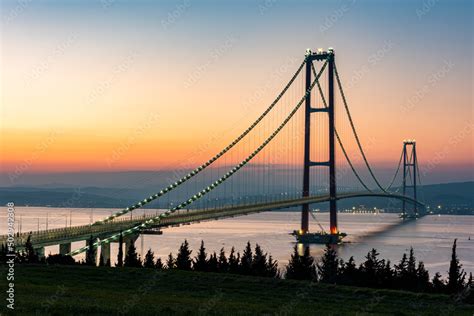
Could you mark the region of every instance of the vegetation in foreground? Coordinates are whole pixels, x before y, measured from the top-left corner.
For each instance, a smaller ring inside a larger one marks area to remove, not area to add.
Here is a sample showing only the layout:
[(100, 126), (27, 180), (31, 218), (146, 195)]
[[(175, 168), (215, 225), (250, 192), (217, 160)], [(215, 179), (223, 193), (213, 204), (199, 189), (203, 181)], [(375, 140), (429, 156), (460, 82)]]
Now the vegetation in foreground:
[[(203, 314), (226, 315), (249, 315), (266, 314), (289, 315), (363, 315), (367, 314), (426, 315), (472, 315), (474, 307), (460, 302), (455, 302), (447, 295), (413, 293), (400, 291), (339, 286), (304, 281), (215, 273), (205, 273), (191, 271), (123, 268), (53, 265), (17, 265), (16, 270), (16, 292), (15, 315), (84, 315), (111, 314), (163, 315), (176, 314), (180, 315)], [(0, 312), (8, 314), (3, 303)], [(3, 278), (0, 282), (0, 287), (5, 288)]]
[[(450, 265), (447, 280), (443, 279), (440, 273), (436, 273), (431, 280), (428, 272), (421, 261), (417, 263), (412, 247), (408, 256), (405, 252), (398, 264), (392, 266), (390, 262), (384, 259), (380, 259), (376, 249), (372, 249), (367, 255), (364, 262), (357, 266), (352, 256), (347, 262), (338, 258), (336, 251), (330, 245), (326, 246), (325, 253), (317, 264), (309, 252), (309, 248), (305, 247), (303, 253), (299, 253), (296, 246), (289, 262), (281, 274), (278, 269), (278, 263), (257, 244), (253, 251), (249, 241), (246, 246), (241, 256), (233, 246), (228, 257), (222, 247), (218, 256), (215, 252), (208, 257), (203, 241), (194, 259), (186, 239), (181, 245), (175, 258), (171, 252), (165, 263), (160, 258), (156, 259), (150, 248), (143, 259), (137, 254), (133, 239), (124, 257), (122, 233), (119, 242), (119, 250), (116, 267), (131, 267), (140, 268), (194, 271), (228, 273), (264, 277), (293, 279), (332, 284), (402, 290), (417, 292), (457, 295), (458, 299), (470, 303), (474, 303), (473, 283), (472, 272), (467, 279), (456, 252), (456, 240), (454, 240)], [(42, 262), (50, 265), (57, 264), (77, 264), (71, 256), (51, 255), (40, 261), (28, 237), (24, 251), (16, 253), (16, 262), (21, 263), (38, 263)], [(82, 265), (97, 266), (97, 254), (94, 246), (94, 238), (91, 236), (88, 242), (89, 247)], [(2, 246), (0, 253), (0, 264), (6, 260), (6, 247)], [(101, 253), (99, 261), (99, 267), (110, 266), (110, 259), (105, 263)]]
[[(126, 252), (119, 251), (115, 269), (110, 268), (110, 263), (100, 258), (98, 268), (96, 250), (91, 246), (86, 254), (85, 261), (78, 263), (70, 256), (50, 255), (45, 259), (39, 259), (28, 239), (24, 252), (17, 253), (16, 290), (16, 310), (26, 314), (125, 314), (139, 312), (143, 314), (253, 314), (257, 313), (298, 314), (312, 313), (325, 314), (385, 313), (408, 314), (467, 314), (474, 309), (472, 305), (472, 274), (467, 281), (456, 253), (456, 240), (453, 245), (451, 263), (447, 280), (443, 280), (437, 272), (431, 282), (422, 262), (417, 263), (412, 248), (408, 256), (404, 254), (400, 262), (392, 267), (390, 262), (380, 259), (375, 249), (368, 253), (364, 262), (357, 267), (352, 257), (345, 263), (329, 245), (320, 261), (316, 263), (306, 247), (301, 255), (295, 247), (289, 263), (283, 272), (284, 280), (278, 270), (277, 263), (257, 244), (253, 250), (249, 242), (241, 255), (233, 247), (228, 258), (223, 250), (208, 256), (203, 243), (194, 258), (186, 240), (182, 244), (175, 258), (171, 252), (164, 264), (159, 257), (156, 261), (150, 249), (142, 261), (132, 241)], [(0, 264), (5, 258), (4, 246), (0, 254)], [(420, 294), (397, 291), (392, 289), (426, 293)], [(118, 306), (115, 301), (117, 297), (121, 298)], [(88, 245), (94, 245), (92, 236)]]

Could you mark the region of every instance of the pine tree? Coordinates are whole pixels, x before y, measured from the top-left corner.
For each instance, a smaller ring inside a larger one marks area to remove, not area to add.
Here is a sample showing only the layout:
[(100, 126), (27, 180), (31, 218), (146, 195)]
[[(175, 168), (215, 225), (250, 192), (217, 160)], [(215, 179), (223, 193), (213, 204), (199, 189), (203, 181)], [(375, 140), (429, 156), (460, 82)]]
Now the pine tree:
[(155, 268), (158, 270), (162, 270), (164, 267), (162, 261), (160, 257), (158, 257), (155, 264)]
[(211, 272), (217, 272), (218, 270), (218, 261), (216, 252), (214, 252), (210, 257), (208, 263), (208, 271)]
[(101, 267), (105, 266), (104, 257), (103, 258), (103, 254), (101, 251), (99, 259), (99, 266)]
[(270, 255), (268, 259), (266, 270), (266, 276), (274, 278), (279, 278), (278, 265), (278, 263), (275, 259), (274, 261), (271, 255)]
[(240, 260), (240, 273), (244, 274), (245, 275), (251, 275), (252, 273), (252, 266), (253, 256), (250, 243), (249, 240), (243, 252), (242, 256)]
[(452, 251), (452, 256), (448, 273), (448, 277), (447, 290), (450, 293), (455, 293), (463, 290), (464, 286), (464, 282), (466, 274), (462, 268), (462, 266), (459, 261), (456, 251), (457, 244), (457, 239), (455, 239), (453, 244)]
[(152, 250), (150, 248), (145, 255), (145, 260), (143, 266), (146, 268), (154, 268), (155, 266), (154, 258), (154, 254)]
[(404, 284), (406, 289), (414, 289), (417, 285), (417, 278), (416, 259), (414, 253), (413, 247), (410, 247), (409, 255), (407, 265), (407, 270), (405, 284)]
[(368, 286), (379, 286), (381, 282), (379, 276), (382, 269), (385, 265), (385, 263), (383, 260), (379, 260), (378, 257), (379, 253), (373, 248), (366, 256), (366, 261), (361, 265), (359, 270), (363, 281), (363, 285)]
[(326, 248), (320, 263), (317, 264), (318, 274), (321, 282), (328, 283), (336, 283), (339, 272), (338, 264), (339, 262), (337, 256), (337, 254), (333, 248), (327, 243)]
[[(37, 263), (40, 261), (39, 258), (38, 254), (35, 251), (32, 244), (31, 239), (32, 233), (30, 232), (27, 238), (25, 245), (24, 261), (28, 263)], [(6, 250), (7, 250), (8, 253), (8, 247)]]
[(118, 246), (118, 253), (116, 267), (123, 267), (123, 236), (122, 232), (120, 232)]
[(391, 263), (389, 259), (383, 266), (380, 271), (380, 274), (379, 279), (381, 287), (385, 288), (389, 288), (389, 289), (394, 287), (394, 271), (391, 267)]
[(465, 293), (467, 293), (467, 297), (465, 297), (464, 302), (468, 304), (474, 305), (474, 295), (473, 286), (474, 288), (472, 272), (471, 271), (465, 288)]
[(191, 270), (192, 261), (190, 256), (192, 251), (189, 249), (189, 245), (186, 239), (185, 240), (181, 245), (179, 249), (177, 257), (176, 264), (177, 269), (184, 270)]
[(420, 261), (416, 270), (417, 284), (416, 289), (419, 291), (424, 291), (428, 290), (430, 286), (430, 282), (429, 275), (428, 271), (425, 269), (424, 264), (422, 261)]
[(169, 253), (166, 263), (166, 266), (168, 270), (175, 269), (176, 267), (176, 262), (174, 258), (172, 253), (170, 251), (170, 255)]
[(96, 266), (97, 262), (96, 261), (96, 249), (94, 246), (94, 239), (91, 235), (88, 241), (88, 248), (86, 252), (86, 259), (85, 264), (91, 266)]
[(239, 265), (240, 259), (240, 255), (239, 253), (236, 257), (235, 254), (235, 248), (233, 247), (232, 246), (228, 261), (229, 267), (229, 272), (234, 274), (239, 272)]
[(431, 283), (432, 283), (433, 292), (438, 293), (445, 293), (446, 289), (446, 285), (442, 278), (440, 273), (438, 271), (434, 276)]
[(193, 270), (198, 271), (207, 271), (208, 267), (207, 263), (207, 253), (206, 253), (203, 240), (201, 241), (201, 245), (198, 251), (198, 253), (193, 263)]
[(358, 271), (356, 266), (355, 261), (353, 256), (351, 256), (348, 261), (347, 263), (341, 264), (342, 269), (341, 270), (340, 274), (341, 274), (340, 282), (343, 284), (348, 285), (356, 285), (358, 282)]
[(2, 243), (1, 247), (0, 256), (0, 264), (5, 263), (6, 261), (7, 255), (6, 246)]
[(128, 248), (127, 253), (125, 257), (124, 264), (125, 267), (142, 267), (142, 264), (140, 259), (138, 256), (134, 242), (134, 241), (133, 237), (130, 241), (130, 244)]
[(252, 261), (252, 267), (251, 265), (252, 274), (258, 276), (266, 276), (267, 272), (267, 254), (264, 254), (261, 248), (258, 244), (256, 244)]
[(221, 272), (225, 273), (229, 271), (229, 264), (225, 254), (224, 248), (221, 248), (218, 260), (218, 271)]
[(407, 267), (408, 265), (408, 261), (406, 253), (404, 253), (401, 260), (400, 260), (399, 264), (394, 266), (395, 270), (395, 283), (397, 288), (405, 288), (407, 277), (408, 271)]
[(313, 259), (310, 255), (309, 251), (309, 247), (305, 247), (303, 257), (298, 254), (297, 246), (295, 245), (293, 254), (292, 254), (289, 262), (286, 267), (286, 271), (285, 275), (287, 279), (306, 280), (317, 280), (316, 266)]

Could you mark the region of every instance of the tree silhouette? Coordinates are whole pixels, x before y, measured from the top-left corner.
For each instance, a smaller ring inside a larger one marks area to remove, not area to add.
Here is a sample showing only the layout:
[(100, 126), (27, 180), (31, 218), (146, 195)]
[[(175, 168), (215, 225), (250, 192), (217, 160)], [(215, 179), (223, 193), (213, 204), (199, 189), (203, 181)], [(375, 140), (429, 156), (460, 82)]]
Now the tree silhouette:
[(267, 254), (264, 254), (261, 248), (257, 243), (254, 250), (254, 254), (253, 256), (251, 270), (252, 268), (252, 274), (253, 274), (257, 276), (266, 276), (267, 272)]
[(224, 248), (221, 248), (218, 260), (218, 271), (220, 272), (224, 272), (224, 273), (229, 271), (229, 264), (225, 254)]
[(428, 290), (430, 286), (430, 282), (429, 275), (428, 271), (425, 269), (424, 264), (422, 261), (420, 261), (417, 268), (416, 273), (417, 281), (417, 285), (416, 287), (418, 291), (426, 291)]
[[(32, 233), (30, 232), (27, 238), (27, 240), (25, 244), (25, 248), (24, 261), (27, 263), (37, 263), (40, 261), (39, 258), (38, 254), (35, 251), (32, 244), (31, 239)], [(6, 253), (8, 253), (8, 249), (6, 245)]]
[(99, 259), (99, 266), (101, 267), (105, 266), (104, 258), (103, 255), (102, 251), (101, 251)]
[(305, 247), (303, 257), (298, 254), (297, 246), (295, 245), (293, 254), (292, 254), (289, 262), (286, 267), (286, 271), (285, 275), (287, 279), (306, 280), (317, 280), (316, 267), (314, 263), (314, 259), (310, 256), (309, 247)]
[(217, 272), (218, 270), (218, 261), (216, 252), (214, 252), (210, 257), (208, 261), (208, 271), (211, 272)]
[(123, 267), (123, 237), (122, 232), (120, 232), (118, 244), (118, 253), (116, 267)]
[(468, 280), (466, 284), (466, 289), (467, 297), (465, 298), (465, 302), (472, 305), (474, 304), (474, 293), (473, 288), (474, 286), (472, 273), (471, 271)]
[(390, 260), (386, 260), (388, 261), (384, 264), (379, 273), (379, 284), (381, 287), (388, 288), (393, 288), (394, 284), (394, 275), (395, 275), (394, 271), (391, 267), (391, 263)]
[(130, 244), (128, 248), (127, 253), (125, 257), (124, 264), (125, 267), (142, 267), (142, 264), (140, 259), (138, 256), (134, 242), (135, 242), (133, 238), (130, 240)]
[(252, 267), (253, 257), (250, 243), (248, 240), (246, 247), (243, 252), (242, 256), (240, 260), (240, 272), (243, 274), (248, 275), (252, 274)]
[(406, 277), (404, 280), (404, 288), (409, 289), (413, 288), (417, 286), (418, 276), (417, 277), (416, 259), (414, 255), (414, 252), (413, 247), (410, 247), (409, 255), (407, 263)]
[(88, 248), (86, 252), (86, 259), (85, 264), (91, 266), (96, 266), (97, 262), (96, 261), (96, 249), (94, 246), (94, 239), (92, 235), (91, 235), (88, 241)]
[(6, 245), (2, 243), (0, 253), (0, 264), (5, 263), (7, 259), (6, 260), (7, 256), (7, 249)]
[(459, 261), (456, 251), (457, 243), (457, 239), (455, 239), (453, 245), (452, 249), (452, 253), (448, 275), (447, 291), (450, 293), (455, 293), (461, 291), (464, 287), (464, 282), (466, 274), (462, 268), (462, 266)]
[(341, 270), (340, 275), (341, 273), (340, 282), (343, 284), (349, 285), (353, 285), (357, 283), (358, 281), (358, 270), (355, 263), (353, 256), (351, 256), (348, 261), (347, 263), (341, 264)]
[(56, 254), (52, 255), (50, 253), (46, 259), (46, 263), (49, 265), (56, 265), (54, 264), (63, 265), (75, 265), (76, 263), (73, 257), (68, 255)]
[(170, 269), (175, 269), (176, 267), (176, 260), (174, 258), (172, 253), (170, 251), (170, 255), (169, 253), (166, 263), (166, 265), (167, 269), (172, 270)]
[(190, 256), (192, 252), (189, 248), (189, 245), (186, 239), (185, 240), (181, 245), (179, 249), (177, 257), (176, 264), (177, 269), (184, 270), (191, 270), (192, 261)]
[(158, 270), (162, 270), (164, 267), (164, 266), (160, 257), (158, 257), (155, 264), (155, 268)]
[(359, 270), (361, 276), (361, 280), (365, 286), (370, 286), (372, 287), (379, 286), (381, 282), (379, 276), (380, 272), (385, 265), (384, 260), (379, 260), (378, 257), (379, 253), (374, 248), (365, 256), (366, 260), (362, 263)]
[(275, 259), (274, 261), (271, 255), (270, 255), (268, 259), (266, 270), (266, 276), (274, 278), (278, 278), (279, 276), (278, 267), (278, 263)]
[(206, 249), (204, 246), (204, 242), (203, 239), (201, 242), (201, 246), (200, 247), (193, 263), (193, 269), (196, 271), (207, 271), (207, 254), (205, 250)]
[(408, 261), (406, 253), (404, 253), (401, 260), (400, 260), (399, 264), (394, 266), (395, 268), (395, 275), (396, 281), (395, 279), (396, 287), (399, 288), (405, 288), (406, 281), (408, 276), (407, 265), (408, 267)]
[(152, 250), (150, 249), (149, 249), (146, 254), (143, 266), (146, 268), (154, 268), (155, 266), (154, 258), (154, 254)]
[(233, 247), (232, 246), (228, 261), (229, 267), (229, 272), (232, 273), (238, 273), (239, 271), (240, 254), (237, 254), (237, 256), (235, 256), (235, 248)]
[(331, 245), (327, 244), (321, 261), (317, 266), (319, 278), (321, 282), (328, 283), (336, 283), (338, 277), (339, 271), (339, 262), (337, 256), (337, 254)]
[(434, 276), (432, 280), (432, 287), (434, 292), (437, 293), (444, 293), (446, 290), (446, 285), (442, 278), (440, 273), (438, 271)]

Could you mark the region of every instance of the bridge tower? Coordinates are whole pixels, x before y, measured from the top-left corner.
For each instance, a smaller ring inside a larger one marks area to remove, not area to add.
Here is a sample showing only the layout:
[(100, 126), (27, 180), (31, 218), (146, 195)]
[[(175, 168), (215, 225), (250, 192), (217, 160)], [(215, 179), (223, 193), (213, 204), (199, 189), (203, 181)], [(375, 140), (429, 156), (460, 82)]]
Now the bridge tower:
[[(314, 54), (309, 48), (306, 52), (306, 76), (305, 85), (306, 91), (308, 91), (314, 78), (312, 78), (312, 67), (313, 61), (328, 61), (328, 102), (327, 107), (312, 107), (310, 94), (307, 95), (305, 101), (305, 121), (304, 158), (303, 181), (303, 189), (302, 196), (306, 197), (310, 195), (310, 167), (329, 167), (330, 219), (330, 230), (331, 234), (338, 234), (337, 221), (336, 186), (335, 142), (334, 87), (334, 69), (335, 55), (333, 49), (329, 47), (328, 51), (319, 50)], [(311, 118), (311, 113), (325, 113), (328, 115), (329, 139), (329, 161), (312, 161), (310, 156)], [(309, 228), (309, 204), (303, 204), (302, 209), (302, 216), (300, 233), (304, 234), (308, 232)]]
[[(403, 195), (405, 196), (408, 188), (411, 188), (413, 191), (413, 196), (414, 200), (417, 200), (417, 166), (416, 141), (414, 140), (404, 140), (403, 145)], [(407, 201), (403, 200), (402, 211), (401, 217), (407, 217), (406, 206), (406, 202)], [(414, 205), (414, 216), (418, 218), (418, 208), (416, 202)], [(411, 175), (412, 184), (407, 185), (407, 176)]]

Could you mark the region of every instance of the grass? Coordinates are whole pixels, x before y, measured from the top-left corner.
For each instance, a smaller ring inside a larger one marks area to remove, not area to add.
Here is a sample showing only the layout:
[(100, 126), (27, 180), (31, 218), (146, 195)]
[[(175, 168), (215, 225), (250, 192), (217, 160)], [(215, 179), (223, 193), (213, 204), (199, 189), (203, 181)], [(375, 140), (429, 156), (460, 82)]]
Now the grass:
[[(438, 315), (473, 315), (474, 306), (453, 304), (449, 296), (441, 295), (421, 294), (399, 291), (381, 290), (341, 286), (335, 286), (298, 281), (251, 277), (227, 274), (187, 272), (183, 271), (160, 271), (144, 269), (122, 268), (97, 268), (81, 266), (51, 266), (17, 265), (15, 273), (15, 287), (16, 293), (15, 314), (22, 315), (109, 315), (113, 314), (158, 315), (193, 315), (197, 314), (226, 315), (256, 315), (260, 314), (285, 315)], [(5, 278), (1, 277), (0, 287), (2, 294), (6, 288)], [(8, 314), (3, 298), (0, 314)]]

